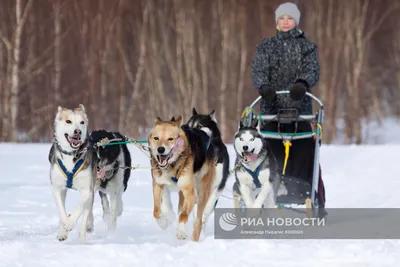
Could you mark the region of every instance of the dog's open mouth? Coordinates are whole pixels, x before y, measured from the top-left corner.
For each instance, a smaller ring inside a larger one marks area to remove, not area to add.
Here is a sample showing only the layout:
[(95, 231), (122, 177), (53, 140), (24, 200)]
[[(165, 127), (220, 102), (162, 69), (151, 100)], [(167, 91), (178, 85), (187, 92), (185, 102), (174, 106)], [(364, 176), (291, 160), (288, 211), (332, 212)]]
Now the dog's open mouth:
[(254, 153), (254, 149), (250, 152), (242, 152), (243, 161), (246, 163), (248, 163), (256, 161), (258, 157), (258, 156), (259, 155)]
[(83, 142), (82, 142), (80, 137), (75, 136), (71, 137), (66, 133), (65, 132), (65, 137), (69, 143), (71, 147), (75, 149), (76, 148), (80, 147), (81, 146)]
[(167, 166), (168, 164), (169, 159), (171, 159), (173, 154), (172, 151), (169, 154), (165, 155), (157, 155), (157, 159), (159, 166), (163, 168)]
[(158, 154), (156, 157), (158, 164), (161, 168), (165, 168), (167, 165), (171, 163), (170, 160), (173, 156), (174, 154), (179, 153), (178, 151), (184, 146), (184, 142), (182, 138), (178, 137), (173, 148), (172, 148), (168, 154)]

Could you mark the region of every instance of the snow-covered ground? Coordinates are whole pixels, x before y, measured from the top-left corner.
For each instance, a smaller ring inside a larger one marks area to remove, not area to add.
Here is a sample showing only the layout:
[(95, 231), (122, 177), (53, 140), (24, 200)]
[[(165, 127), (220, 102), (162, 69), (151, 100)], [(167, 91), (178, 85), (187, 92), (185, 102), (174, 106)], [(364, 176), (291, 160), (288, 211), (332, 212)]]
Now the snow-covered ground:
[[(362, 120), (362, 140), (363, 144), (371, 144), (369, 145), (378, 144), (400, 144), (400, 139), (398, 138), (400, 130), (400, 119), (395, 117), (388, 117), (384, 119), (379, 123), (377, 119), (369, 118), (367, 121), (366, 119)], [(339, 119), (337, 125), (337, 134), (335, 140), (332, 142), (335, 144), (343, 144), (345, 139), (345, 125), (344, 121)]]
[[(56, 207), (52, 197), (49, 185), (47, 154), (50, 144), (0, 144), (0, 164), (1, 168), (0, 189), (0, 266), (64, 266), (142, 266), (244, 266), (325, 266), (400, 266), (400, 241), (391, 240), (216, 240), (213, 236), (213, 215), (204, 236), (198, 244), (189, 240), (179, 241), (175, 239), (176, 224), (165, 231), (158, 227), (152, 216), (152, 201), (151, 178), (148, 168), (133, 171), (124, 199), (124, 214), (119, 218), (116, 237), (112, 240), (107, 240), (103, 222), (99, 197), (96, 195), (94, 210), (95, 222), (95, 230), (88, 238), (88, 244), (80, 245), (76, 229), (71, 233), (69, 239), (62, 243), (56, 240), (58, 228), (58, 219)], [(323, 146), (321, 152), (321, 161), (323, 168), (323, 176), (326, 186), (328, 207), (358, 207), (362, 208), (383, 207), (400, 207), (400, 182), (397, 171), (399, 145), (380, 145), (378, 146)], [(133, 163), (145, 167), (149, 166), (148, 158), (131, 144)], [(70, 211), (77, 201), (78, 195), (75, 191), (69, 191), (67, 197), (67, 207)], [(232, 207), (232, 199), (220, 198), (219, 207)], [(172, 202), (176, 204), (177, 199), (175, 195)], [(227, 187), (231, 188), (232, 178)], [(189, 224), (189, 234), (193, 227)], [(230, 196), (229, 190), (224, 195)]]

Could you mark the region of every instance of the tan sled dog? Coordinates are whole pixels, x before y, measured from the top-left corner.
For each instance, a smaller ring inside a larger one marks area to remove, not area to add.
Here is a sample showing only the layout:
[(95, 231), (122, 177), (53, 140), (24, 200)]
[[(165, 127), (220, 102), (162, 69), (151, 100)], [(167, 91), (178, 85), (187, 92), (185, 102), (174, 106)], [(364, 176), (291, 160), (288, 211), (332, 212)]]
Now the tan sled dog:
[(179, 203), (178, 207), (179, 217), (179, 223), (177, 233), (177, 239), (187, 239), (187, 234), (186, 225), (195, 203), (199, 204), (198, 205), (192, 240), (198, 242), (202, 228), (202, 217), (205, 206), (210, 196), (211, 186), (216, 173), (215, 152), (212, 146), (209, 147), (210, 138), (204, 131), (197, 129), (191, 129), (182, 125), (182, 118), (181, 115), (178, 119), (172, 118), (171, 121), (163, 121), (159, 118), (156, 119), (155, 125), (148, 137), (148, 142), (150, 147), (153, 184), (153, 190), (154, 206), (153, 215), (160, 227), (164, 230), (171, 225), (175, 218), (170, 198), (170, 191), (179, 191)]

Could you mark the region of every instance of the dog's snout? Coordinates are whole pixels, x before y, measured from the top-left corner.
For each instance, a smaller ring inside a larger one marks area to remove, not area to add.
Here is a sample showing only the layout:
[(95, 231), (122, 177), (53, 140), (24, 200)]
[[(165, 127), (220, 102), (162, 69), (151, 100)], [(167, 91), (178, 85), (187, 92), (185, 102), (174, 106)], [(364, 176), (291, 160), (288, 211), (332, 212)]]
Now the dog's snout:
[(76, 129), (75, 128), (74, 133), (75, 135), (79, 135), (80, 136), (82, 132), (80, 131), (82, 130)]
[(163, 147), (158, 147), (157, 149), (158, 153), (162, 154), (163, 153), (165, 152), (165, 148)]
[(243, 145), (243, 150), (246, 151), (248, 150), (248, 146), (246, 144), (244, 147)]

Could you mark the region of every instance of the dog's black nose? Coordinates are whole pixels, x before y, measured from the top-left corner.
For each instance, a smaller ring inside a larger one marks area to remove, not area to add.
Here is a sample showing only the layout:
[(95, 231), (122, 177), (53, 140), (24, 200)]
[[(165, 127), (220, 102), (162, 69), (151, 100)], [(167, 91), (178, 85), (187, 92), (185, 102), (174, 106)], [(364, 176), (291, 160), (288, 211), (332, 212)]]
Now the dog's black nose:
[(163, 147), (158, 147), (158, 150), (157, 148), (158, 153), (159, 153), (161, 154), (165, 152), (165, 148)]
[(246, 151), (248, 150), (248, 146), (243, 146), (243, 150)]
[(75, 135), (81, 135), (81, 130), (77, 129), (75, 129), (74, 132)]

